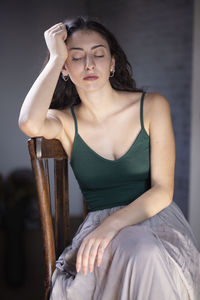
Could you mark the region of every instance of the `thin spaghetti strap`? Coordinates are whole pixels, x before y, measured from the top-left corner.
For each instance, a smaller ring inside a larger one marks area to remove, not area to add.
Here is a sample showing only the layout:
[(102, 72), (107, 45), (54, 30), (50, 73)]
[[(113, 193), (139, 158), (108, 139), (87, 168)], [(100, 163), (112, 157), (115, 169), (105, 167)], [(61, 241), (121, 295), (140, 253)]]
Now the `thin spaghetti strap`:
[(72, 104), (71, 109), (71, 110), (75, 124), (75, 134), (79, 133), (78, 132), (77, 120), (75, 114), (73, 105), (75, 104)]
[(140, 104), (140, 114), (141, 128), (144, 129), (143, 114), (143, 107), (144, 97), (146, 92), (144, 91), (142, 94), (142, 96)]

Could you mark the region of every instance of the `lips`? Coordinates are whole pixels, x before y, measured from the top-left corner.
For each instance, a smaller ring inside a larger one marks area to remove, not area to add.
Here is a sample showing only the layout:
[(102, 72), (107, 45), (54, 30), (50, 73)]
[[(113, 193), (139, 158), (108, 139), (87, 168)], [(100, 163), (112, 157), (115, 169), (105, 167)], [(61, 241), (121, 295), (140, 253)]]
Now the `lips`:
[(84, 80), (94, 80), (98, 79), (98, 76), (94, 75), (89, 75), (85, 77), (84, 76)]

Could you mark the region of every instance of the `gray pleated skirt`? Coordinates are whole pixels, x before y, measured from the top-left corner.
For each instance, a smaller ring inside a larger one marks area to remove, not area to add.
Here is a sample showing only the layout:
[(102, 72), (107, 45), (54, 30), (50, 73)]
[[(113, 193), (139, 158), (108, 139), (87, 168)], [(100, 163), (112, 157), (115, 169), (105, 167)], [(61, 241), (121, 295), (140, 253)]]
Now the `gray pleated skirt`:
[(199, 246), (190, 226), (178, 205), (173, 200), (170, 205), (152, 217), (142, 222), (135, 225), (125, 227), (111, 240), (104, 252), (103, 258), (100, 268), (94, 263), (94, 271), (86, 275), (81, 271), (76, 273), (76, 255), (84, 237), (96, 228), (107, 217), (124, 206), (119, 206), (107, 209), (89, 212), (84, 220), (79, 227), (70, 245), (66, 247), (57, 261), (55, 270), (52, 277), (52, 286), (50, 300), (150, 300), (200, 300), (200, 251)]

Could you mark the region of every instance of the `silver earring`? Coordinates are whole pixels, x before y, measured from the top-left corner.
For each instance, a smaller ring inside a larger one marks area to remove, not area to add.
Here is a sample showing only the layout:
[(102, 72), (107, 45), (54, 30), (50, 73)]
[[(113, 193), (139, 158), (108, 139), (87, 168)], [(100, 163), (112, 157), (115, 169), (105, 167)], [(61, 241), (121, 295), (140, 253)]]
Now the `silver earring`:
[(115, 70), (111, 70), (110, 72), (110, 76), (108, 77), (114, 77)]
[(64, 76), (62, 72), (62, 77), (64, 81), (67, 81), (69, 79), (69, 75), (65, 76)]

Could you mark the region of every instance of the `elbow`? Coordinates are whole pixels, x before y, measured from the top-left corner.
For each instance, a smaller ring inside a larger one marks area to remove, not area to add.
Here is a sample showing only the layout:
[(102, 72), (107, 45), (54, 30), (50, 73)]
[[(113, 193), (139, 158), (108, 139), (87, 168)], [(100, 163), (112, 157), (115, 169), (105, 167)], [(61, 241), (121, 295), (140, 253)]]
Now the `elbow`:
[(36, 128), (35, 124), (33, 124), (30, 120), (26, 120), (19, 118), (18, 121), (18, 126), (23, 133), (30, 137), (34, 137), (38, 136), (38, 128)]
[(163, 200), (166, 204), (168, 206), (173, 200), (174, 190), (174, 186), (170, 186), (170, 187), (168, 186), (157, 184), (153, 186), (159, 191), (159, 192)]

